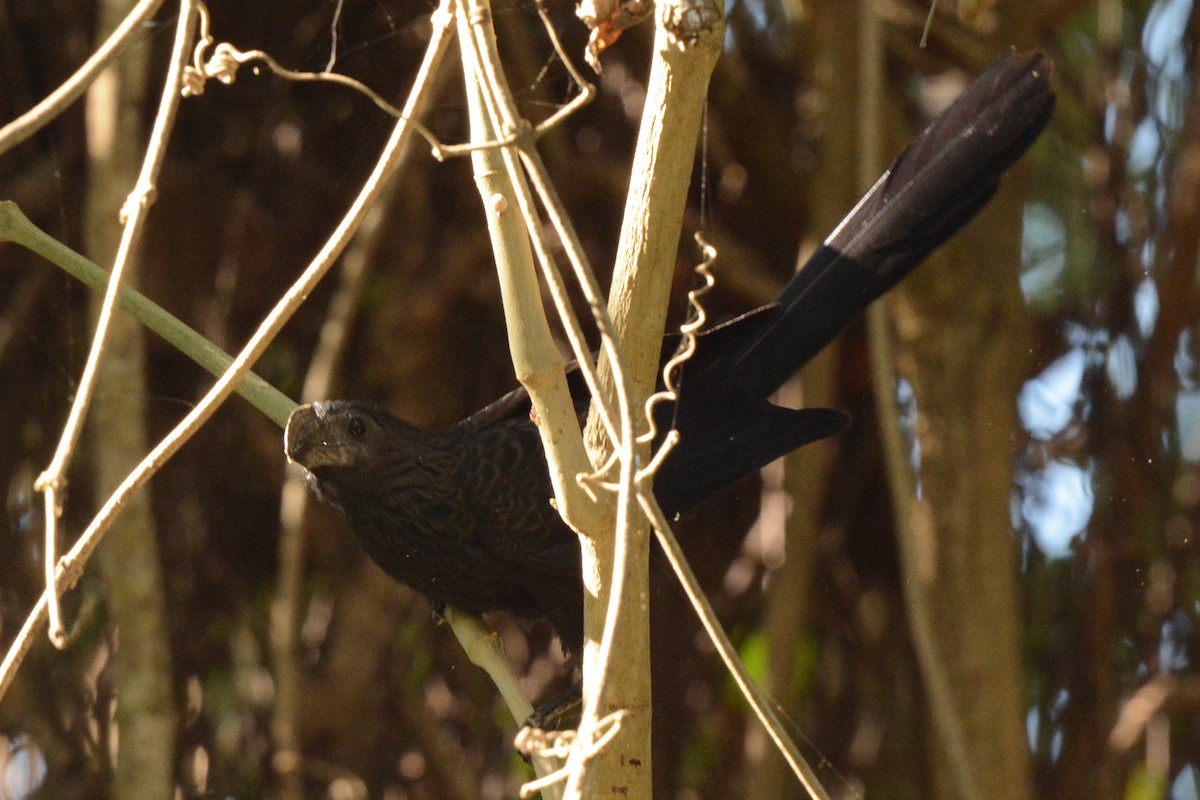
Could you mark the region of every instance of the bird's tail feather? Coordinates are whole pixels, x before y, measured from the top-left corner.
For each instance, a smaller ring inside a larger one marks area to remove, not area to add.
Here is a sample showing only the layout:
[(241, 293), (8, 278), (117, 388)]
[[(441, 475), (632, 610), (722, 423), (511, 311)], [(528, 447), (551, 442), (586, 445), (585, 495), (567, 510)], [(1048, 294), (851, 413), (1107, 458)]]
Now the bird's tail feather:
[(749, 394), (760, 397), (768, 396), (844, 329), (871, 302), (893, 286), (982, 209), (995, 192), (1005, 171), (1026, 151), (1047, 124), (1055, 104), (1050, 82), (1052, 66), (1040, 53), (1006, 54), (975, 80), (960, 97), (911, 143), (775, 299), (782, 312), (739, 347), (732, 360)]
[(1048, 122), (1055, 100), (1049, 84), (1051, 65), (1039, 54), (1008, 54), (988, 69), (894, 161), (891, 166), (772, 303), (699, 337), (697, 353), (682, 368), (680, 398), (671, 418), (658, 420), (663, 431), (674, 423), (682, 435), (677, 450), (661, 465), (654, 488), (665, 510), (677, 512), (807, 442), (837, 433), (846, 419), (841, 413), (823, 409), (788, 410), (773, 406), (765, 399), (836, 336), (872, 301), (888, 290), (983, 208), (996, 190), (1003, 174), (1029, 147)]

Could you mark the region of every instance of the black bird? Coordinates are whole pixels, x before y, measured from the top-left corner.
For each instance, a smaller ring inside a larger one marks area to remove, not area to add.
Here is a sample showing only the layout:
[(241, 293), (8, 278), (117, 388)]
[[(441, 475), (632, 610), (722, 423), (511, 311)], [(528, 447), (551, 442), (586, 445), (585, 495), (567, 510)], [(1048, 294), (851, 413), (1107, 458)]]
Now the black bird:
[[(790, 410), (771, 405), (766, 398), (846, 327), (866, 306), (901, 279), (977, 213), (996, 192), (1002, 174), (1036, 139), (1052, 114), (1051, 66), (1039, 53), (1009, 54), (990, 66), (897, 159), (773, 302), (700, 336), (696, 355), (682, 368), (680, 397), (674, 407), (660, 406), (660, 431), (674, 424), (682, 438), (657, 475), (654, 490), (667, 514), (678, 512), (801, 445), (836, 433), (845, 422), (842, 413), (825, 409)], [(446, 430), (421, 430), (369, 404), (323, 400), (294, 410), (285, 431), (286, 456), (307, 468), (307, 483), (319, 497), (343, 511), (364, 551), (389, 575), (421, 592), (438, 607), (449, 605), (474, 614), (500, 609), (525, 618), (548, 618), (570, 653), (582, 646), (582, 591), (579, 542), (548, 502), (553, 495), (538, 431), (529, 418), (529, 399), (519, 388)], [(577, 409), (586, 414), (588, 393), (576, 372), (570, 376)]]

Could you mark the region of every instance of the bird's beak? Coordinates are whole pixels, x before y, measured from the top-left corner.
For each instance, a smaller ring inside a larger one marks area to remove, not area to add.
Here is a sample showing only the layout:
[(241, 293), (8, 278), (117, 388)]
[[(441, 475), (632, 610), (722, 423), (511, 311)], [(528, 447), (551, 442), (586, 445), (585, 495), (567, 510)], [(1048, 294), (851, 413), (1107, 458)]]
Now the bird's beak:
[(311, 450), (312, 440), (307, 428), (306, 421), (313, 417), (310, 403), (298, 407), (290, 414), (284, 432), (284, 449), (288, 463), (303, 463), (304, 456)]

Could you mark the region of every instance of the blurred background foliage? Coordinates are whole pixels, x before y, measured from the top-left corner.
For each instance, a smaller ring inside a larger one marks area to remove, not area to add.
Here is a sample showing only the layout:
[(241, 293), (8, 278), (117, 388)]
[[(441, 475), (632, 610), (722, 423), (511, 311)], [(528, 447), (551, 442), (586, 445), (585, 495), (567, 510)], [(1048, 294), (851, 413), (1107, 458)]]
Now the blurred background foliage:
[[(767, 301), (860, 194), (858, 100), (870, 80), (884, 91), (884, 151), (889, 158), (978, 72), (1008, 47), (1043, 49), (1055, 60), (1059, 110), (1048, 131), (1005, 183), (994, 205), (888, 300), (896, 374), (894, 397), (875, 397), (865, 328), (856, 325), (787, 392), (791, 401), (842, 407), (855, 418), (847, 432), (778, 464), (681, 522), (689, 553), (753, 671), (771, 688), (835, 798), (957, 797), (913, 607), (933, 621), (925, 640), (949, 686), (981, 798), (1200, 798), (1196, 623), (1200, 614), (1200, 364), (1197, 285), (1200, 226), (1200, 107), (1195, 64), (1200, 12), (1187, 0), (1002, 2), (966, 23), (939, 9), (926, 50), (917, 47), (928, 6), (906, 0), (880, 3), (886, 69), (871, 77), (858, 68), (862, 2), (731, 0), (725, 53), (715, 72), (676, 279), (675, 318), (691, 281), (691, 231), (702, 228), (722, 253), (708, 311), (720, 319)], [(0, 707), (0, 798), (155, 797), (114, 764), (133, 755), (119, 709), (133, 706), (146, 670), (119, 667), (113, 652), (133, 648), (139, 610), (159, 613), (171, 733), (138, 746), (166, 763), (178, 797), (508, 798), (528, 773), (510, 746), (514, 729), (493, 689), (423, 602), (363, 559), (337, 515), (310, 503), (304, 514), (294, 719), (279, 717), (279, 663), (271, 644), (281, 552), (280, 497), (285, 473), (278, 428), (235, 398), (149, 485), (152, 549), (93, 564), (65, 601), (74, 640), (62, 653), (40, 640)], [(369, 169), (393, 121), (346, 89), (244, 73), (183, 104), (150, 219), (139, 287), (226, 350), (236, 350), (331, 230)], [(466, 160), (438, 163), (415, 147), (377, 231), (332, 395), (372, 400), (422, 426), (446, 426), (513, 387), (488, 239)], [(0, 642), (9, 643), (41, 589), (41, 506), (31, 484), (51, 455), (91, 337), (88, 291), (11, 244), (0, 249), (0, 439), (0, 485), (7, 487), (7, 521), (0, 530)], [(676, 594), (666, 589), (655, 597), (655, 786), (659, 798), (799, 797)], [(429, 2), (213, 0), (213, 35), (297, 69), (322, 70), (336, 49), (338, 68), (392, 99), (403, 98), (429, 35)], [(644, 93), (651, 29), (639, 25), (605, 54), (597, 101), (542, 141), (544, 155), (597, 269), (611, 264)], [(0, 192), (56, 238), (86, 252), (89, 212), (103, 193), (124, 197), (94, 163), (81, 104), (0, 160)], [(0, 119), (14, 119), (65, 79), (96, 45), (102, 12), (86, 0), (0, 0)], [(212, 380), (160, 341), (147, 338), (142, 384), (109, 383), (101, 392), (118, 410), (87, 438), (64, 514), (70, 537), (103, 501), (98, 463), (123, 420), (142, 420), (151, 439), (164, 434)], [(543, 117), (574, 93), (527, 0), (499, 0), (494, 13), (512, 84), (530, 117)], [(297, 398), (337, 277), (331, 275), (259, 364), (258, 373)], [(547, 630), (492, 618), (531, 698), (552, 696), (570, 677)], [(876, 423), (879, 402), (899, 405), (916, 490), (898, 527)], [(175, 19), (169, 2), (138, 39), (149, 98), (129, 123), (140, 148), (156, 101)], [(460, 79), (451, 75), (425, 122), (446, 141), (466, 136)], [(548, 5), (568, 52), (580, 55), (587, 35), (567, 2)], [(116, 625), (116, 589), (147, 574), (160, 586)], [(116, 204), (98, 214), (115, 228)]]

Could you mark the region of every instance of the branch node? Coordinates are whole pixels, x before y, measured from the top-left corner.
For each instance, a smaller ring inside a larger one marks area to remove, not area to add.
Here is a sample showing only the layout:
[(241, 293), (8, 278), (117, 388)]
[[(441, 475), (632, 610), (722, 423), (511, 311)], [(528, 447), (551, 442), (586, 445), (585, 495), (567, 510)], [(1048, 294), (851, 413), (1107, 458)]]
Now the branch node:
[(127, 197), (118, 214), (120, 224), (125, 225), (135, 212), (147, 210), (156, 200), (158, 192), (155, 185), (148, 183), (140, 183)]
[[(47, 469), (39, 474), (35, 480), (33, 486), (34, 490), (38, 492), (44, 492), (49, 490), (57, 492), (61, 492), (65, 490), (67, 485), (67, 480), (65, 476), (57, 474), (57, 470)], [(59, 511), (61, 514), (61, 507)]]
[(671, 43), (682, 50), (695, 44), (702, 37), (715, 31), (720, 24), (722, 17), (721, 11), (713, 0), (683, 0), (683, 2), (659, 3), (659, 20)]
[(48, 631), (48, 637), (55, 648), (61, 651), (66, 649), (70, 642), (70, 638), (65, 627), (61, 625), (51, 627)]

